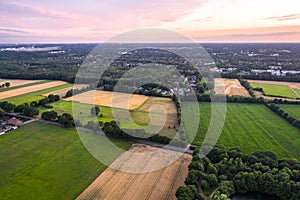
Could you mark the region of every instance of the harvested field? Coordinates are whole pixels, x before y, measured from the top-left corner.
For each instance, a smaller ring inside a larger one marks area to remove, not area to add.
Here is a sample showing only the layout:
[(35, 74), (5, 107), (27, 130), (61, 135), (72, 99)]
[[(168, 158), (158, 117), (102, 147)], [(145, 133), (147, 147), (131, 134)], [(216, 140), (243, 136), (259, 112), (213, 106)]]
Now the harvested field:
[(14, 87), (28, 84), (39, 82), (44, 81), (42, 80), (29, 80), (13, 79), (0, 79), (0, 84), (2, 84), (8, 82), (10, 83), (10, 87)]
[[(128, 173), (116, 170), (110, 167), (105, 170), (78, 198), (79, 200), (94, 199), (101, 199), (112, 200), (119, 199), (130, 200), (153, 199), (153, 200), (160, 199), (176, 199), (175, 194), (179, 186), (183, 185), (188, 172), (188, 166), (193, 156), (186, 154), (184, 155), (171, 164), (166, 167), (156, 171), (144, 173)], [(125, 168), (130, 167), (128, 168), (142, 167), (146, 169), (153, 166), (153, 164), (158, 164), (157, 161), (165, 159), (165, 156), (171, 156), (178, 153), (167, 149), (164, 154), (153, 154), (156, 155), (145, 159), (136, 159), (135, 156), (129, 156), (125, 153), (123, 154), (113, 162), (111, 166), (117, 165)], [(138, 144), (133, 146), (130, 150), (131, 152), (148, 153), (158, 150), (156, 148), (145, 145)]]
[(68, 91), (72, 89), (81, 89), (89, 85), (83, 84), (77, 84), (75, 85), (73, 86), (75, 87), (70, 87), (59, 90), (58, 90), (51, 92), (43, 94), (42, 96), (47, 96), (51, 94), (55, 95), (59, 95), (61, 97), (65, 96), (67, 92)]
[[(92, 90), (92, 91), (85, 92), (65, 99), (67, 101), (74, 101), (82, 103), (99, 105), (101, 106), (117, 108), (124, 109), (128, 109), (130, 110), (135, 109), (142, 105), (148, 98), (148, 97), (143, 95), (129, 94), (114, 92), (103, 91), (95, 90), (97, 91)], [(128, 101), (129, 98), (129, 103)]]
[(41, 90), (58, 86), (62, 85), (67, 84), (66, 82), (62, 81), (51, 81), (53, 82), (49, 82), (41, 84), (25, 87), (11, 90), (3, 92), (1, 92), (0, 99), (4, 99), (8, 98), (22, 95), (34, 92)]
[(232, 79), (216, 78), (215, 80), (214, 78), (215, 86), (215, 93), (218, 94), (223, 94), (231, 96), (243, 96), (250, 97), (250, 95), (247, 90), (243, 87), (237, 79)]
[[(177, 111), (176, 107), (173, 101), (169, 98), (150, 97), (149, 97), (147, 101), (138, 109), (140, 111), (149, 112), (151, 107), (152, 112), (155, 112), (159, 114), (163, 114), (165, 113), (167, 114), (167, 118), (165, 123), (165, 127), (169, 127), (168, 126), (172, 127), (177, 125), (178, 124)], [(160, 105), (158, 106), (153, 106), (155, 105)]]

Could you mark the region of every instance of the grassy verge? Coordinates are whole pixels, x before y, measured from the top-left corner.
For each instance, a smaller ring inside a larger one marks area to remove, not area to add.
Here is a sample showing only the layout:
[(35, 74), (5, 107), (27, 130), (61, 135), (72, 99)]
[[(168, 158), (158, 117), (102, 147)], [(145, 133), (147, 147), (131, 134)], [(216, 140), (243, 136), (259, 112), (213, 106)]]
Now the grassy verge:
[(278, 106), (291, 116), (295, 118), (296, 119), (300, 120), (300, 106), (298, 105), (293, 105), (281, 104), (276, 105)]

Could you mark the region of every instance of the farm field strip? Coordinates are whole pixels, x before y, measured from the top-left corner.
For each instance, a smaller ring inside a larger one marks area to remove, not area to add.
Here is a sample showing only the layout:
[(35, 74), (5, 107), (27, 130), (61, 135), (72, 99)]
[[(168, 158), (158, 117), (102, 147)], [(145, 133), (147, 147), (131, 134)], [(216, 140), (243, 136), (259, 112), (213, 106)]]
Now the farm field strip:
[(148, 97), (143, 95), (129, 94), (114, 92), (103, 91), (95, 90), (97, 91), (94, 90), (90, 91), (78, 94), (72, 97), (66, 98), (65, 101), (74, 101), (82, 103), (99, 105), (102, 106), (118, 108), (123, 109), (127, 109), (132, 110), (137, 108), (143, 104), (148, 98)]
[[(173, 163), (164, 168), (152, 172), (142, 173), (129, 173), (121, 171), (118, 171), (110, 167), (105, 170), (77, 199), (97, 199), (99, 198), (108, 200), (113, 199), (135, 200), (142, 199), (176, 199), (175, 194), (177, 187), (184, 184), (184, 180), (187, 175), (188, 170), (182, 170), (182, 168), (187, 168), (191, 160), (191, 156), (189, 155), (185, 154)], [(137, 167), (142, 167), (143, 169), (147, 169), (160, 160), (157, 156), (162, 156), (165, 154), (153, 154), (156, 156), (148, 157), (144, 160), (142, 156), (136, 159), (136, 157), (125, 153), (113, 162), (111, 166), (118, 166), (123, 163), (125, 168), (121, 167), (121, 168), (126, 169), (126, 167), (134, 168)], [(135, 145), (129, 150), (133, 152), (147, 153), (149, 151), (157, 150), (157, 148), (144, 145)], [(169, 151), (173, 156), (174, 152), (167, 150), (166, 155)], [(110, 175), (106, 175), (107, 172)]]
[(71, 87), (66, 88), (54, 91), (43, 94), (42, 96), (47, 96), (51, 94), (55, 95), (59, 95), (61, 97), (65, 96), (67, 92), (68, 91), (72, 89), (81, 89), (89, 85), (83, 84), (77, 84)]
[(1, 79), (0, 77), (0, 84), (2, 85), (4, 83), (8, 82), (10, 83), (10, 87), (15, 87), (29, 84), (36, 83), (43, 81), (44, 80), (30, 80), (14, 79)]
[[(260, 104), (249, 104), (229, 103), (227, 106), (227, 111), (225, 123), (221, 134), (218, 143), (223, 145), (226, 147), (231, 147), (240, 146), (243, 151), (249, 153), (258, 150), (270, 150), (276, 152), (279, 157), (294, 158), (300, 159), (300, 139), (298, 140), (300, 132), (297, 128), (291, 125), (283, 119), (274, 113), (265, 106)], [(199, 103), (200, 115), (200, 125), (198, 129), (198, 132), (193, 143), (200, 145), (204, 139), (210, 123), (210, 103)], [(192, 111), (190, 109), (192, 103), (187, 103), (182, 111), (184, 116), (190, 116)], [(191, 133), (190, 127), (186, 124), (186, 131)], [(191, 124), (193, 124), (193, 118), (189, 119)]]
[(0, 98), (1, 99), (5, 99), (17, 96), (19, 96), (30, 93), (38, 91), (45, 89), (67, 84), (63, 81), (54, 81), (52, 82), (44, 83), (36, 85), (16, 89), (4, 92), (1, 93)]
[(215, 93), (218, 94), (223, 94), (231, 96), (243, 96), (250, 97), (250, 95), (247, 90), (243, 87), (237, 79), (230, 79), (220, 78), (216, 78), (215, 80), (214, 78), (215, 86)]
[(41, 81), (26, 84), (24, 85), (20, 85), (7, 88), (2, 88), (0, 91), (1, 92), (9, 91), (12, 90), (20, 88), (22, 88), (26, 87), (40, 84), (44, 83), (51, 82), (51, 80), (39, 80)]
[(44, 98), (42, 95), (42, 94), (57, 90), (59, 90), (68, 87), (72, 86), (72, 84), (65, 84), (61, 85), (45, 89), (34, 92), (29, 93), (18, 96), (16, 96), (9, 98), (3, 99), (3, 101), (7, 101), (9, 102), (17, 105), (31, 102), (32, 101), (37, 101)]
[(252, 88), (262, 88), (266, 96), (280, 97), (284, 97), (293, 99), (300, 98), (300, 83), (288, 82), (267, 81), (253, 80), (248, 80)]
[(289, 86), (290, 88), (299, 89), (300, 89), (300, 83), (298, 82), (286, 82), (276, 81), (272, 81), (256, 80), (246, 80), (250, 83), (256, 83), (267, 84), (278, 85)]

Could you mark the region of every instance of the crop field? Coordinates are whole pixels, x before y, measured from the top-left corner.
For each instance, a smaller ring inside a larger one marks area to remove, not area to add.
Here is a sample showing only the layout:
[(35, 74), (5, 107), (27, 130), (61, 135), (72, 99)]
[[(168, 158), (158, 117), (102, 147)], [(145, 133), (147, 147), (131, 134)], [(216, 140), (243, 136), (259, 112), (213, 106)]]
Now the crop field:
[(0, 84), (2, 85), (4, 83), (8, 82), (10, 83), (10, 87), (15, 87), (29, 84), (41, 82), (43, 80), (30, 80), (14, 79), (1, 79), (0, 77)]
[(48, 96), (49, 94), (58, 95), (61, 97), (65, 96), (67, 92), (68, 91), (72, 89), (81, 89), (89, 85), (83, 84), (76, 84), (76, 86), (74, 86), (58, 90), (43, 94), (43, 96)]
[[(44, 98), (42, 95), (46, 93), (50, 93), (53, 91), (59, 90), (65, 88), (71, 87), (74, 84), (64, 84), (62, 85), (56, 86), (49, 88), (44, 89), (36, 91), (37, 92), (32, 92), (28, 93), (28, 92), (22, 95), (16, 96), (9, 98), (3, 99), (3, 101), (7, 101), (9, 102), (17, 105), (27, 103), (33, 101), (37, 101)], [(19, 89), (25, 90), (25, 88), (21, 88)], [(13, 89), (12, 91), (14, 91)]]
[[(94, 199), (104, 199), (109, 200), (122, 199), (126, 200), (155, 199), (165, 199), (176, 200), (175, 193), (179, 186), (183, 185), (188, 172), (188, 166), (191, 161), (191, 155), (186, 154), (171, 164), (166, 167), (156, 171), (144, 173), (128, 173), (123, 171), (128, 169), (128, 168), (139, 167), (146, 169), (156, 164), (166, 157), (171, 156), (178, 153), (168, 150), (162, 153), (157, 153), (152, 156), (145, 155), (145, 158), (141, 157), (138, 159), (134, 156), (126, 154), (123, 154), (111, 164), (114, 166), (122, 166), (120, 171), (118, 171), (113, 168), (109, 167), (77, 198), (81, 200)], [(148, 153), (157, 150), (156, 148), (144, 145), (136, 145), (130, 149), (131, 152)]]
[[(239, 146), (244, 152), (249, 153), (260, 149), (263, 150), (270, 150), (276, 152), (280, 157), (295, 158), (300, 159), (300, 141), (299, 137), (300, 131), (295, 127), (291, 125), (283, 119), (278, 116), (266, 107), (266, 106), (258, 104), (247, 104), (229, 103), (227, 106), (227, 111), (225, 124), (218, 142), (227, 147), (234, 147)], [(199, 103), (200, 115), (200, 125), (198, 129), (198, 132), (193, 143), (196, 144), (201, 145), (209, 126), (211, 114), (210, 113), (211, 105), (208, 103)], [(185, 103), (182, 109), (183, 116), (191, 116), (193, 115), (192, 111), (193, 103)], [(197, 122), (193, 123), (194, 118), (189, 117), (188, 122), (190, 123), (185, 123), (187, 132), (191, 132), (192, 125)]]
[(252, 88), (262, 88), (266, 96), (283, 97), (294, 99), (296, 98), (300, 98), (300, 83), (286, 82), (266, 81), (261, 81), (251, 80), (247, 80), (249, 81)]
[[(89, 153), (82, 144), (75, 129), (67, 129), (51, 125), (41, 124), (43, 123), (33, 122), (22, 127), (8, 134), (0, 136), (0, 199), (41, 199), (39, 200), (48, 199), (75, 199), (100, 173), (106, 169), (106, 166), (102, 164), (89, 154)], [(111, 157), (112, 161), (120, 155), (106, 150), (106, 144), (103, 139), (101, 146), (106, 154)], [(117, 145), (127, 150), (130, 145), (128, 142), (117, 140), (111, 140)], [(101, 136), (92, 134), (91, 137), (97, 137), (98, 141), (102, 141)]]
[[(148, 97), (143, 95), (129, 94), (114, 92), (105, 91), (101, 91), (95, 90), (97, 91), (90, 91), (82, 93), (79, 94), (65, 99), (67, 101), (75, 101), (83, 103), (92, 104), (109, 107), (111, 107), (123, 109), (128, 109), (130, 110), (135, 109), (142, 105), (147, 99)], [(129, 98), (129, 103), (128, 101)]]
[(215, 86), (215, 93), (218, 94), (223, 94), (231, 96), (243, 96), (250, 97), (250, 95), (247, 90), (243, 87), (237, 79), (230, 79), (220, 78), (216, 78), (215, 80), (214, 78)]
[(278, 106), (291, 116), (295, 118), (296, 119), (300, 120), (300, 105), (294, 105), (280, 104), (282, 105), (278, 105)]
[(58, 86), (67, 84), (65, 83), (67, 82), (59, 81), (53, 81), (45, 83), (30, 86), (7, 91), (1, 93), (0, 99), (4, 99), (9, 98), (26, 94), (42, 90), (55, 87)]

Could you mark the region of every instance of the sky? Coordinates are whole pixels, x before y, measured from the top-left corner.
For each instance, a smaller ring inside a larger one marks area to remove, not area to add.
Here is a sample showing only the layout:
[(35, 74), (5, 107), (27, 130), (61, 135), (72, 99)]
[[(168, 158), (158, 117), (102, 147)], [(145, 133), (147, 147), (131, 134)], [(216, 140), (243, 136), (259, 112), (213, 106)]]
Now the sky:
[(0, 43), (56, 43), (103, 42), (121, 33), (137, 29), (150, 28), (154, 28), (165, 29), (177, 32), (186, 36), (197, 42), (300, 42), (300, 0), (294, 0), (174, 0), (83, 0), (0, 0)]

